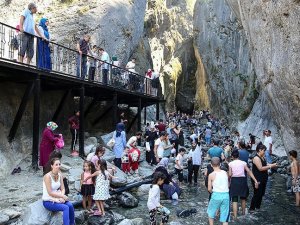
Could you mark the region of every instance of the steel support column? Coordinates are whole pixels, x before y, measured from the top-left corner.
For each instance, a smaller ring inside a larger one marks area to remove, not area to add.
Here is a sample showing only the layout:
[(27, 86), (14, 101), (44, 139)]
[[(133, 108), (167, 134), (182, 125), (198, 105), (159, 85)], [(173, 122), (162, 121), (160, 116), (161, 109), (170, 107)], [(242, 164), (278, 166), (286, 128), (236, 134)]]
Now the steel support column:
[(113, 105), (113, 125), (115, 125), (119, 122), (121, 121), (118, 121), (118, 114), (117, 116), (118, 112), (118, 96), (116, 92), (115, 91), (113, 98), (112, 107)]
[(40, 131), (39, 127), (40, 117), (40, 95), (41, 83), (40, 78), (38, 75), (34, 82), (34, 96), (33, 115), (33, 131), (32, 150), (32, 168), (35, 170), (39, 169), (38, 168), (38, 161), (39, 143)]
[(159, 120), (159, 102), (157, 102), (156, 105), (156, 120)]
[(141, 120), (142, 106), (142, 101), (140, 97), (138, 100), (138, 105), (137, 109), (138, 107), (138, 113), (137, 111), (138, 116), (137, 121), (137, 130), (140, 131), (141, 131)]
[(80, 88), (80, 96), (79, 109), (80, 113), (79, 124), (80, 124), (79, 131), (79, 155), (80, 157), (84, 157), (84, 134), (85, 130), (84, 123), (84, 108), (85, 88), (83, 83)]

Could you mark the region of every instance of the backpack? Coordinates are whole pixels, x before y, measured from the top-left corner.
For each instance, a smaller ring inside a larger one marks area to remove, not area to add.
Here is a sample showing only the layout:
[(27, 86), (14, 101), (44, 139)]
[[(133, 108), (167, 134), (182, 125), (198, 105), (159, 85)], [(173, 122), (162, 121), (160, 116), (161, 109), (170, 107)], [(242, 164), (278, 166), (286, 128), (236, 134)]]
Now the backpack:
[(19, 43), (16, 36), (14, 36), (11, 40), (11, 46), (14, 50), (18, 50), (19, 46)]
[(159, 84), (159, 77), (155, 78), (151, 81), (152, 88), (153, 87), (154, 88), (158, 88)]

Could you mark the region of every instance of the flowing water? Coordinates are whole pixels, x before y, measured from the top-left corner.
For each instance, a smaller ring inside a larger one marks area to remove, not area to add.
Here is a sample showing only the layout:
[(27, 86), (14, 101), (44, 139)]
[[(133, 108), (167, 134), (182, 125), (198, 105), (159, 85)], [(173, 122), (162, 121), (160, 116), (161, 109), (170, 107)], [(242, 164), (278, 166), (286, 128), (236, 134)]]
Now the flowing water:
[[(244, 216), (239, 216), (237, 220), (230, 223), (231, 224), (279, 225), (300, 225), (300, 207), (294, 207), (294, 195), (286, 192), (285, 179), (278, 174), (274, 174), (271, 179), (269, 179), (268, 185), (264, 199), (263, 198), (262, 208), (254, 213), (248, 214)], [(183, 225), (200, 225), (208, 224), (208, 218), (206, 213), (208, 202), (208, 194), (204, 185), (203, 179), (201, 179), (200, 187), (190, 187), (184, 186), (183, 194), (181, 195), (180, 200), (176, 206), (170, 200), (162, 200), (160, 203), (170, 209), (171, 213), (169, 221), (174, 223), (174, 225), (178, 222)], [(139, 198), (140, 202), (138, 207), (133, 209), (127, 209), (117, 208), (114, 210), (130, 219), (137, 218), (144, 218), (148, 223), (149, 219), (147, 205), (147, 195), (146, 195)], [(197, 213), (185, 218), (178, 218), (175, 212), (179, 209), (189, 209), (191, 208), (197, 208)], [(247, 208), (249, 206), (252, 195), (252, 189), (250, 189), (250, 195), (247, 204)], [(217, 220), (215, 224), (221, 224)]]

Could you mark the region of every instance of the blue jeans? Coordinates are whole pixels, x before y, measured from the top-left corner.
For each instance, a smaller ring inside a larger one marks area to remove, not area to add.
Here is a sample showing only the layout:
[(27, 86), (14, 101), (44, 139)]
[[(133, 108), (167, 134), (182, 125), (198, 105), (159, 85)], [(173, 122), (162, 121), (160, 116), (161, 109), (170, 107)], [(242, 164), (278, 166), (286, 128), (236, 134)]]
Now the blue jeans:
[(43, 201), (43, 204), (46, 209), (50, 211), (55, 212), (62, 211), (63, 213), (63, 225), (73, 225), (75, 224), (74, 209), (73, 204), (68, 201), (64, 203), (54, 203), (50, 201)]
[(77, 59), (77, 78), (80, 78), (84, 80), (87, 73), (87, 57), (86, 55), (82, 55), (78, 54)]
[(207, 145), (211, 143), (211, 137), (205, 137), (205, 140)]
[(272, 160), (271, 155), (269, 150), (266, 150), (265, 153), (267, 163), (270, 164), (272, 163)]

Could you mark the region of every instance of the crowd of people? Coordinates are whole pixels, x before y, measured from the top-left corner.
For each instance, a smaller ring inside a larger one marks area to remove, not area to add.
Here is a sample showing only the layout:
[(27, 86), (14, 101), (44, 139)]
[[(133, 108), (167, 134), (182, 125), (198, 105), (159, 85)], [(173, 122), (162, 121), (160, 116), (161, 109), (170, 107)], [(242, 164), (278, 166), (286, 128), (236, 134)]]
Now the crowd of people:
[[(101, 82), (106, 85), (108, 84), (139, 92), (157, 96), (157, 90), (159, 86), (159, 73), (151, 69), (147, 70), (144, 75), (139, 75), (136, 70), (136, 58), (132, 58), (126, 65), (124, 69), (121, 66), (116, 56), (110, 57), (103, 47), (91, 44), (91, 36), (86, 34), (76, 43), (76, 52), (77, 56), (76, 63), (76, 75), (78, 79)], [(21, 13), (20, 22), (16, 27), (15, 34), (11, 41), (11, 47), (16, 51), (18, 51), (18, 57), (17, 61), (24, 63), (25, 58), (27, 64), (30, 64), (34, 56), (35, 52), (34, 40), (36, 35), (38, 36), (36, 50), (37, 58), (36, 66), (40, 69), (51, 71), (54, 63), (53, 52), (50, 41), (51, 39), (49, 28), (49, 18), (42, 18), (37, 25), (34, 20), (34, 16), (37, 12), (37, 5), (34, 3), (30, 3), (26, 9)]]
[[(105, 215), (104, 206), (104, 201), (110, 198), (110, 180), (115, 176), (116, 166), (128, 176), (139, 177), (139, 163), (142, 152), (139, 143), (144, 145), (147, 163), (153, 167), (153, 183), (150, 189), (147, 204), (149, 210), (150, 224), (156, 224), (156, 215), (158, 211), (162, 216), (161, 224), (166, 224), (169, 218), (170, 210), (160, 204), (160, 191), (162, 191), (167, 199), (177, 201), (186, 185), (199, 187), (199, 173), (204, 161), (209, 162), (204, 172), (205, 184), (207, 188), (209, 202), (207, 210), (210, 225), (214, 223), (214, 219), (218, 214), (219, 220), (226, 225), (230, 220), (231, 202), (234, 221), (238, 216), (238, 202), (241, 202), (241, 214), (246, 215), (246, 203), (249, 196), (248, 177), (251, 181), (253, 193), (249, 208), (249, 212), (260, 209), (266, 190), (268, 179), (272, 169), (277, 167), (276, 163), (268, 163), (267, 152), (271, 157), (272, 145), (271, 131), (264, 130), (264, 143), (257, 143), (253, 139), (253, 135), (249, 135), (249, 143), (237, 132), (231, 134), (227, 128), (225, 120), (219, 120), (213, 117), (208, 110), (188, 115), (181, 113), (168, 113), (165, 121), (150, 122), (145, 127), (144, 132), (138, 132), (127, 140), (125, 129), (127, 121), (123, 112), (120, 116), (120, 120), (116, 127), (111, 140), (107, 144), (115, 154), (114, 165), (108, 167), (106, 161), (102, 158), (106, 150), (103, 146), (98, 146), (95, 152), (90, 154), (85, 160), (83, 166), (83, 172), (81, 176), (81, 193), (83, 197), (83, 207), (89, 213), (99, 216)], [(60, 152), (53, 150), (60, 147), (58, 143), (62, 139), (62, 135), (53, 133), (58, 126), (53, 122), (48, 122), (42, 136), (40, 158), (40, 164), (44, 169), (44, 190), (43, 198), (45, 207), (51, 211), (64, 211), (64, 224), (72, 224), (74, 216), (66, 194), (68, 190), (68, 185), (59, 169), (61, 156)], [(300, 180), (300, 168), (296, 150), (289, 153), (291, 161), (292, 188), (296, 196), (296, 205), (299, 206)], [(78, 156), (73, 151), (76, 145), (77, 133), (80, 112), (76, 112), (69, 120), (72, 137), (71, 156)], [(250, 160), (250, 154), (255, 144), (255, 156)], [(182, 125), (191, 132), (188, 136), (183, 132)], [(183, 176), (186, 168), (188, 172), (186, 177)], [(93, 201), (97, 208), (93, 210)]]

